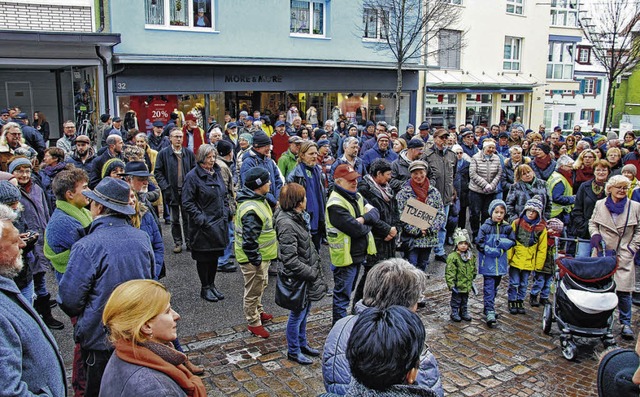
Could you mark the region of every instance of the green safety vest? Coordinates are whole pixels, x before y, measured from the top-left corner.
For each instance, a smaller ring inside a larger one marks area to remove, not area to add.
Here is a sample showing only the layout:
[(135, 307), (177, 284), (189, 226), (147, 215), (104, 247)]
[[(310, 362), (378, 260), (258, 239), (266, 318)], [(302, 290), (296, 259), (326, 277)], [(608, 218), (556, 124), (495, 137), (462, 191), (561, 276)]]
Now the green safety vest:
[(552, 200), (551, 205), (551, 216), (552, 218), (557, 216), (563, 212), (563, 210), (570, 214), (574, 206), (573, 204), (563, 205), (556, 203), (552, 201), (554, 187), (559, 183), (563, 183), (565, 191), (564, 194), (566, 196), (573, 196), (573, 188), (569, 183), (564, 176), (557, 172), (554, 172), (549, 178), (547, 182), (547, 189), (549, 200)]
[(272, 260), (278, 257), (278, 248), (276, 232), (273, 226), (273, 214), (269, 205), (263, 200), (249, 200), (243, 202), (238, 206), (234, 222), (235, 228), (235, 235), (234, 250), (238, 263), (247, 263), (250, 261), (242, 248), (243, 239), (242, 228), (242, 217), (247, 213), (251, 211), (255, 212), (262, 221), (262, 231), (258, 238), (259, 251), (263, 261)]
[[(350, 252), (351, 248), (351, 237), (333, 226), (330, 221), (328, 213), (328, 208), (332, 205), (336, 205), (348, 210), (352, 217), (356, 218), (355, 210), (351, 204), (343, 197), (334, 191), (331, 194), (327, 202), (327, 210), (325, 214), (327, 233), (331, 263), (337, 267), (350, 266), (353, 262)], [(370, 231), (367, 236), (368, 240), (367, 249), (367, 255), (375, 255), (377, 252), (373, 235)], [(365, 214), (364, 201), (362, 196), (358, 194), (357, 203), (361, 214)]]

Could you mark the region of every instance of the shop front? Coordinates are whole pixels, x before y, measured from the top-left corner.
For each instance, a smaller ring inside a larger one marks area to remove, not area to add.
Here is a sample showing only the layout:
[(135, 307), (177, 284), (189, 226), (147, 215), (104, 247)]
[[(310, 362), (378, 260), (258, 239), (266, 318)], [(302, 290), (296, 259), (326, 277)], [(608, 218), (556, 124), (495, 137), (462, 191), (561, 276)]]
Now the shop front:
[(171, 112), (176, 112), (182, 116), (197, 107), (202, 113), (204, 127), (214, 120), (221, 122), (227, 114), (236, 119), (241, 111), (253, 112), (258, 111), (274, 122), (280, 112), (287, 112), (294, 106), (303, 120), (313, 120), (312, 114), (316, 113), (319, 125), (329, 119), (337, 120), (340, 114), (344, 114), (350, 122), (363, 125), (369, 120), (394, 123), (396, 101), (401, 100), (400, 126), (404, 128), (408, 122), (415, 122), (415, 108), (418, 84), (418, 71), (404, 71), (404, 91), (399, 99), (395, 95), (396, 75), (395, 70), (341, 68), (229, 66), (167, 65), (156, 66), (144, 65), (116, 65), (124, 69), (114, 77), (115, 105), (121, 116), (131, 111), (135, 111), (139, 130), (150, 131), (154, 120), (167, 121)]

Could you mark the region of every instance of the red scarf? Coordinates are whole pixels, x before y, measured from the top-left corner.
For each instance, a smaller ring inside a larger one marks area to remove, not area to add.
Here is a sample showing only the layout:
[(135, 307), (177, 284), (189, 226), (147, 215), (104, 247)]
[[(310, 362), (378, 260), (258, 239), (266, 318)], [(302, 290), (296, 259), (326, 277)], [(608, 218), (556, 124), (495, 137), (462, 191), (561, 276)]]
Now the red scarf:
[(161, 357), (145, 347), (138, 345), (133, 345), (130, 341), (120, 340), (115, 343), (116, 353), (119, 358), (126, 362), (156, 370), (165, 374), (175, 381), (185, 392), (187, 396), (200, 397), (206, 397), (207, 393), (203, 383), (199, 377), (192, 374), (183, 364), (177, 365), (173, 365), (162, 359)]
[(429, 184), (429, 179), (425, 177), (425, 182), (421, 185), (417, 184), (411, 177), (410, 182), (410, 184), (413, 190), (416, 195), (416, 198), (421, 202), (425, 204), (428, 196)]
[(575, 171), (575, 182), (583, 182), (594, 178), (594, 174), (593, 169), (592, 167), (584, 166), (583, 166)]
[(572, 184), (572, 179), (573, 175), (571, 170), (564, 170), (561, 168), (556, 171), (560, 174), (570, 183), (568, 184)]
[(552, 160), (551, 156), (547, 154), (542, 158), (536, 156), (534, 159), (534, 162), (538, 168), (538, 169), (542, 170), (546, 170), (549, 165), (550, 165)]

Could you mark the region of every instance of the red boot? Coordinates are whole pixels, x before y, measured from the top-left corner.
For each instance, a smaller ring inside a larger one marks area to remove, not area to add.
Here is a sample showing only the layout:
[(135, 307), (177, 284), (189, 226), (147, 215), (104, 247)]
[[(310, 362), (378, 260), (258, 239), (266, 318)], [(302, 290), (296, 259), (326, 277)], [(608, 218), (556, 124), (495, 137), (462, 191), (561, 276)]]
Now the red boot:
[(263, 338), (268, 338), (270, 335), (268, 331), (261, 325), (259, 326), (248, 326), (248, 330), (253, 334), (256, 336)]

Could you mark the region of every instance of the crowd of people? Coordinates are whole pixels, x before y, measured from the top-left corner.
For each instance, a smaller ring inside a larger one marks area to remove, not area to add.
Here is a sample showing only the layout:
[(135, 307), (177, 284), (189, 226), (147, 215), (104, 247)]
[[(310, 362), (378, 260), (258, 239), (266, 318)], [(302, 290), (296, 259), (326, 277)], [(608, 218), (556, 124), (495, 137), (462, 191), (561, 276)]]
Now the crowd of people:
[[(13, 302), (2, 313), (11, 328), (16, 321), (40, 336), (6, 335), (3, 349), (12, 352), (2, 373), (7, 390), (51, 391), (50, 395), (65, 395), (64, 372), (53, 338), (46, 328), (60, 329), (65, 325), (52, 315), (51, 308), (58, 303), (74, 326), (73, 390), (76, 396), (149, 395), (163, 389), (169, 395), (206, 395), (200, 376), (205, 369), (191, 363), (182, 350), (175, 327), (180, 316), (171, 309), (169, 292), (157, 281), (166, 276), (167, 252), (190, 252), (201, 284), (200, 297), (209, 303), (226, 299), (216, 280), (217, 271), (243, 273), (243, 312), (249, 333), (262, 338), (271, 337), (264, 325), (273, 318), (263, 297), (271, 272), (277, 276), (276, 303), (290, 310), (286, 331), (288, 359), (305, 366), (322, 352), (307, 343), (306, 325), (312, 302), (332, 295), (332, 327), (321, 355), (325, 385), (331, 395), (366, 395), (367, 390), (392, 392), (396, 395), (444, 395), (435, 356), (422, 346), (425, 331), (414, 311), (425, 305), (424, 294), (434, 261), (445, 263), (445, 283), (451, 291), (451, 321), (472, 321), (468, 303), (477, 275), (482, 275), (484, 320), (490, 328), (499, 320), (495, 304), (502, 278), (508, 275), (508, 312), (513, 315), (526, 314), (526, 301), (532, 308), (549, 302), (557, 237), (575, 237), (574, 256), (618, 255), (619, 268), (615, 275), (621, 337), (632, 340), (631, 303), (639, 301), (635, 261), (640, 242), (640, 192), (636, 177), (640, 163), (640, 141), (631, 132), (602, 134), (597, 128), (583, 132), (578, 125), (566, 137), (558, 127), (548, 134), (543, 124), (534, 132), (517, 121), (489, 126), (432, 127), (428, 122), (407, 126), (404, 133), (382, 121), (350, 126), (345, 120), (306, 124), (299, 115), (278, 114), (275, 119), (246, 111), (205, 128), (202, 111), (188, 113), (183, 124), (175, 112), (167, 124), (155, 119), (151, 133), (145, 133), (115, 117), (101, 115), (96, 142), (86, 135), (78, 135), (73, 121), (63, 122), (63, 135), (54, 146), (46, 147), (42, 113), (38, 113), (32, 128), (25, 113), (2, 110), (0, 146), (0, 210), (4, 262), (0, 263), (0, 298)], [(43, 376), (11, 370), (19, 360), (37, 360), (27, 355), (20, 357), (21, 343), (51, 352)], [(434, 211), (427, 227), (401, 215), (416, 200)], [(57, 301), (47, 290), (45, 274), (52, 271), (58, 284)], [(323, 245), (328, 245), (331, 275), (325, 274), (319, 258)], [(169, 225), (173, 247), (164, 247), (161, 220)], [(377, 338), (386, 338), (384, 346), (376, 345)]]

